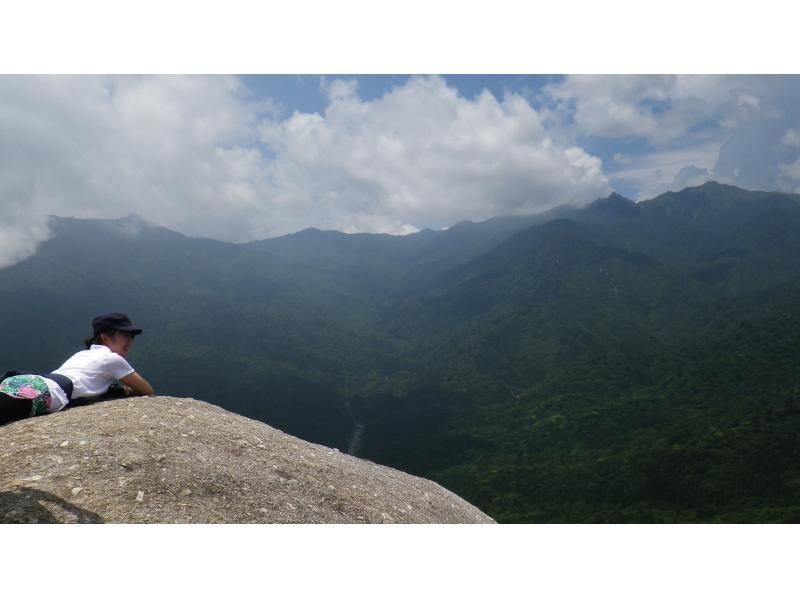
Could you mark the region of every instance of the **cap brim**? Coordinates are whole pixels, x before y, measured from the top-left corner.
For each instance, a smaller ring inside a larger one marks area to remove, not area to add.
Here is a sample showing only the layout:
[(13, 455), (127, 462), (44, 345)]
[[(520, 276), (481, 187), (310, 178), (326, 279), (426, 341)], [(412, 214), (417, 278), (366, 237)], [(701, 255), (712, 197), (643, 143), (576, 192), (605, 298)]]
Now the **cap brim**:
[(117, 327), (113, 329), (125, 332), (129, 332), (134, 335), (138, 335), (142, 333), (142, 329), (134, 327), (135, 326), (124, 326), (120, 327)]

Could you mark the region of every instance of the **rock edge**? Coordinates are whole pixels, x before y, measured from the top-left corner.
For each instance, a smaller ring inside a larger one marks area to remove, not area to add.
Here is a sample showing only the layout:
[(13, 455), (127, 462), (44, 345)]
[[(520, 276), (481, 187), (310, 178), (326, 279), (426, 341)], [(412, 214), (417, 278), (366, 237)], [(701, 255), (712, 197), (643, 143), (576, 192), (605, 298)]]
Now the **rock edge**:
[(0, 426), (0, 521), (10, 523), (33, 522), (179, 523), (495, 523), (491, 518), (469, 503), (434, 482), (298, 439), (264, 424), (198, 400), (172, 397), (151, 397), (107, 401)]

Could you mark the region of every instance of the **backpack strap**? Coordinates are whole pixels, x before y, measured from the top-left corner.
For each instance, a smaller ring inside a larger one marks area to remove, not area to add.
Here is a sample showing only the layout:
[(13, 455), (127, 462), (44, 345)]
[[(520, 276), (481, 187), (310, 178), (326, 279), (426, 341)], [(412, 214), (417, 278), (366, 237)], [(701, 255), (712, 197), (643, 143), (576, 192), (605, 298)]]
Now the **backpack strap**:
[(71, 400), (73, 391), (73, 384), (72, 380), (65, 376), (60, 374), (51, 373), (49, 374), (39, 374), (44, 377), (54, 381), (60, 386), (65, 393), (68, 400)]

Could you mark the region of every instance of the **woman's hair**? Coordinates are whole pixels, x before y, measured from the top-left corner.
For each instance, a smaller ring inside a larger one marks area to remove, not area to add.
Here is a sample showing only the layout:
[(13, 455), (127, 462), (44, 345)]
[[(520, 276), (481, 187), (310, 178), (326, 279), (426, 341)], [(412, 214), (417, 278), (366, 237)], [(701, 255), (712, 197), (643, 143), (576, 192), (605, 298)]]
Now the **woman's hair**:
[(112, 337), (117, 334), (118, 331), (114, 330), (107, 330), (109, 331), (99, 332), (95, 334), (91, 337), (86, 338), (83, 342), (87, 350), (94, 344), (99, 345), (103, 344), (101, 337), (102, 333)]

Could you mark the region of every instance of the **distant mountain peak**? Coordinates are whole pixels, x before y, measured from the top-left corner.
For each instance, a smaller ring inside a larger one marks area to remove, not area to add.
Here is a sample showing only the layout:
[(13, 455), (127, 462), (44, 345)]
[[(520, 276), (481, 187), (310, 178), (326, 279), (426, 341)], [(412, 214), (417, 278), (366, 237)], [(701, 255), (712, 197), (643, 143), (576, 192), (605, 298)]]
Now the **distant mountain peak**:
[(332, 231), (325, 231), (316, 227), (308, 227), (284, 236), (302, 236), (317, 235), (321, 234)]
[(117, 231), (126, 236), (133, 237), (137, 236), (145, 229), (153, 228), (154, 226), (142, 217), (136, 214), (130, 214), (126, 216), (109, 222), (111, 226), (116, 227)]
[(678, 191), (668, 191), (652, 199), (642, 202), (643, 208), (645, 204), (652, 205), (680, 205), (684, 209), (693, 208), (711, 203), (726, 205), (755, 202), (781, 194), (774, 192), (769, 192), (754, 190), (750, 190), (712, 180), (697, 186), (687, 187)]
[(636, 203), (631, 200), (616, 192), (612, 192), (611, 194), (606, 197), (597, 199), (589, 205), (598, 205), (621, 204), (631, 204)]
[(675, 194), (680, 195), (693, 195), (691, 196), (713, 194), (717, 195), (724, 194), (729, 195), (734, 194), (738, 195), (743, 193), (747, 194), (753, 192), (731, 185), (725, 184), (712, 180), (697, 186), (685, 188)]
[(730, 185), (721, 183), (715, 180), (710, 180), (696, 187), (698, 188), (711, 189), (728, 188), (734, 188), (738, 189), (737, 187)]
[(612, 192), (608, 197), (602, 198), (597, 201), (618, 201), (631, 202), (633, 201), (616, 192)]
[(639, 211), (635, 202), (613, 191), (609, 196), (595, 200), (585, 208), (584, 212), (591, 215), (599, 215), (617, 217), (625, 217), (638, 215)]

